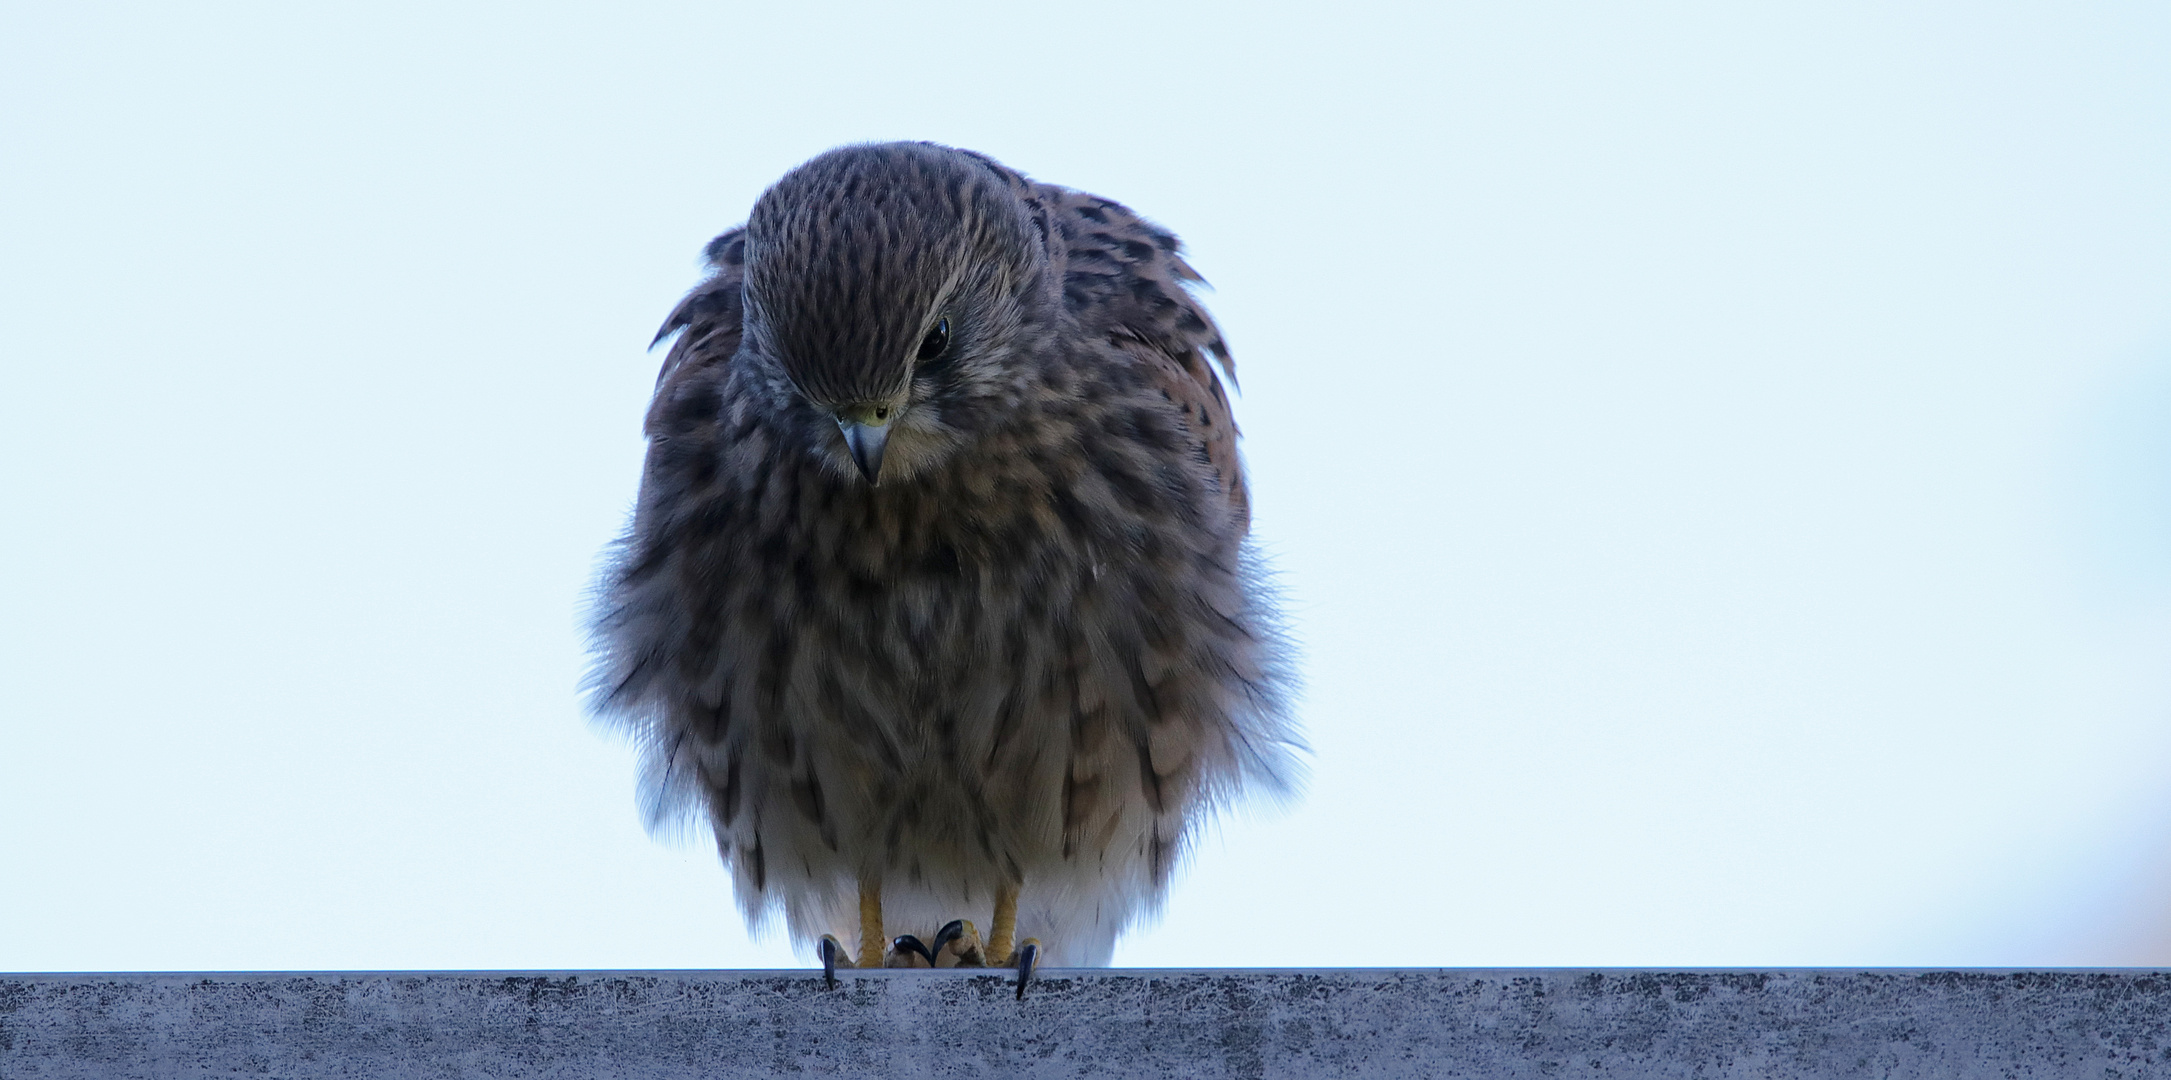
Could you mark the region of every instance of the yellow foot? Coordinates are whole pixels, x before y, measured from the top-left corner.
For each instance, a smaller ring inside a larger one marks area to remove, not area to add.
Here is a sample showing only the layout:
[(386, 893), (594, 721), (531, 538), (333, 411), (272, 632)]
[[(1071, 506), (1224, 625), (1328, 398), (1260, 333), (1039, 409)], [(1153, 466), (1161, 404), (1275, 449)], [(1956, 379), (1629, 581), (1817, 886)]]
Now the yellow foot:
[(861, 932), (857, 967), (872, 968), (884, 966), (884, 938), (880, 884), (864, 879), (860, 882), (859, 905)]
[(1015, 925), (1015, 915), (1019, 890), (1016, 885), (1001, 885), (996, 891), (993, 919), (985, 949), (986, 963), (992, 966), (1008, 966), (1012, 961), (1012, 943)]
[[(984, 947), (977, 930), (970, 920), (960, 920), (951, 925), (957, 927), (957, 934), (936, 948), (935, 967), (982, 967), (986, 964)], [(946, 933), (951, 927), (944, 927)], [(938, 940), (944, 935), (938, 934)]]
[(894, 940), (887, 966), (925, 968), (976, 967), (985, 966), (984, 952), (977, 931), (970, 921), (955, 920), (946, 925), (927, 942), (914, 935), (901, 935)]

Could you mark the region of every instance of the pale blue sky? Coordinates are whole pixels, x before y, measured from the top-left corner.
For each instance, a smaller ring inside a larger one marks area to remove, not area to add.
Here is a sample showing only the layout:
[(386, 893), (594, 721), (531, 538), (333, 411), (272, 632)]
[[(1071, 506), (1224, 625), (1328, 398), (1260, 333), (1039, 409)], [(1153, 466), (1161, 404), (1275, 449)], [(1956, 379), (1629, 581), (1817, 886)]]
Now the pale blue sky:
[(1037, 176), (1120, 199), (1185, 236), (1237, 353), (1259, 531), (1281, 570), (1305, 653), (1314, 783), (1293, 808), (1238, 817), (1203, 845), (1162, 920), (1119, 946), (1117, 963), (1146, 965), (2171, 964), (2171, 63), (2171, 9), (2160, 4), (872, 5), (17, 5), (0, 40), (0, 848), (0, 969), (763, 966), (802, 963), (779, 938), (749, 939), (706, 844), (660, 845), (640, 833), (630, 752), (581, 718), (579, 604), (597, 552), (621, 525), (636, 483), (653, 328), (697, 273), (696, 252), (790, 165), (839, 142), (923, 137), (982, 150)]

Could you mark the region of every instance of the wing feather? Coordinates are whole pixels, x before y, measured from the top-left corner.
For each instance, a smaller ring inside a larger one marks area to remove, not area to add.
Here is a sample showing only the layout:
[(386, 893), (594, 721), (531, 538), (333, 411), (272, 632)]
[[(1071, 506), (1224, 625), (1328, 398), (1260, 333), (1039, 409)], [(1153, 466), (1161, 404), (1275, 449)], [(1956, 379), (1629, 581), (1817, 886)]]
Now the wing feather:
[(655, 435), (666, 420), (665, 411), (678, 396), (665, 390), (711, 365), (728, 361), (737, 350), (743, 333), (744, 226), (729, 229), (712, 240), (703, 251), (711, 274), (675, 306), (651, 342), (651, 347), (677, 335), (657, 376), (657, 389), (648, 419), (648, 434)]
[(1084, 328), (1105, 337), (1143, 366), (1148, 383), (1180, 411), (1200, 455), (1211, 465), (1240, 520), (1249, 526), (1248, 500), (1237, 445), (1239, 433), (1221, 377), (1235, 385), (1233, 359), (1217, 325), (1189, 286), (1204, 280), (1182, 257), (1182, 244), (1175, 235), (1143, 219), (1118, 202), (1054, 185), (1034, 184), (1033, 195), (1052, 226), (1065, 303)]

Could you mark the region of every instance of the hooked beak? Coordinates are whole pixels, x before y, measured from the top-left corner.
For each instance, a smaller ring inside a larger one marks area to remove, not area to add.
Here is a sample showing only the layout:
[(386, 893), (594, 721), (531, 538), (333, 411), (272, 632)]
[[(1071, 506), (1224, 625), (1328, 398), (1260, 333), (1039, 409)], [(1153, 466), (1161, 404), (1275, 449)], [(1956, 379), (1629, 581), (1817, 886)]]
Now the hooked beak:
[(855, 463), (870, 485), (877, 484), (891, 422), (898, 410), (896, 405), (879, 404), (853, 406), (838, 410), (837, 420), (848, 450)]

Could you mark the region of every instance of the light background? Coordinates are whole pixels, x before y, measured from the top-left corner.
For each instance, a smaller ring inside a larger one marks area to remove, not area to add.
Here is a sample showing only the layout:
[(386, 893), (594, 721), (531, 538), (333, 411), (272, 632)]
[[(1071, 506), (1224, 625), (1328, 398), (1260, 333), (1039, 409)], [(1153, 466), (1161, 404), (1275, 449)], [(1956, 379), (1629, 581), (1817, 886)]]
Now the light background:
[(803, 963), (778, 936), (749, 939), (706, 844), (657, 845), (638, 829), (630, 751), (585, 724), (576, 699), (583, 587), (634, 493), (653, 327), (697, 276), (696, 251), (793, 163), (846, 141), (922, 137), (980, 149), (1036, 176), (1121, 199), (1186, 237), (1236, 350), (1258, 515), (1305, 648), (1314, 781), (1300, 804), (1238, 817), (1203, 843), (1162, 919), (1118, 948), (1130, 965), (2171, 965), (2171, 62), (2171, 8), (2161, 4), (597, 5), (13, 5), (0, 47), (0, 970), (764, 966)]

